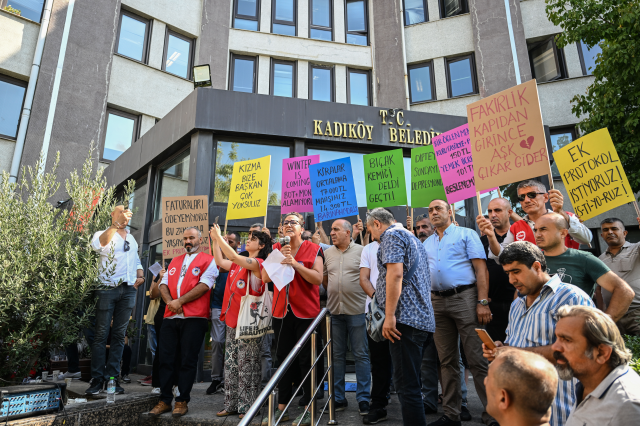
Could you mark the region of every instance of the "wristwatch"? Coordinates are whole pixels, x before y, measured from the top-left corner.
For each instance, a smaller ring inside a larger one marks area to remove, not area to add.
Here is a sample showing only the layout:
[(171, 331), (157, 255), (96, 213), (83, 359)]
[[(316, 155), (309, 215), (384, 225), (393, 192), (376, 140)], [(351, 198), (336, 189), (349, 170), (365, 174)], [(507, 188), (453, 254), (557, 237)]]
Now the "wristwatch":
[(483, 306), (487, 306), (489, 303), (490, 302), (486, 299), (481, 299), (483, 300), (479, 300), (477, 303)]

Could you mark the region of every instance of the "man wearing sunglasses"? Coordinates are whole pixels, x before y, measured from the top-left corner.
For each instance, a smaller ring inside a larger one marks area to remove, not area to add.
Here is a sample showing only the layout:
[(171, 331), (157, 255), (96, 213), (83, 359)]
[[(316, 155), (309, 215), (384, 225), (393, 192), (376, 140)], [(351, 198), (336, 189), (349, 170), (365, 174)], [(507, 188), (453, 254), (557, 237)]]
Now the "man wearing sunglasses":
[[(490, 249), (488, 257), (497, 261), (500, 254), (506, 246), (515, 241), (528, 241), (536, 245), (534, 230), (535, 221), (548, 212), (561, 214), (569, 225), (568, 234), (565, 240), (566, 247), (576, 249), (582, 244), (589, 244), (592, 238), (591, 231), (581, 223), (578, 217), (571, 213), (564, 211), (563, 206), (564, 201), (562, 193), (558, 190), (552, 189), (547, 192), (545, 187), (541, 182), (534, 180), (527, 180), (519, 183), (517, 189), (518, 199), (526, 215), (512, 225), (501, 244), (495, 236), (494, 228), (489, 219), (485, 219), (483, 215), (478, 215), (477, 222), (479, 229), (488, 237)], [(545, 205), (549, 201), (552, 210), (547, 210)]]
[[(96, 395), (101, 391), (110, 377), (118, 377), (120, 373), (120, 364), (124, 347), (125, 334), (135, 302), (137, 288), (144, 283), (143, 270), (138, 254), (138, 245), (127, 228), (133, 212), (120, 205), (115, 207), (111, 214), (112, 224), (108, 229), (94, 233), (91, 247), (100, 255), (101, 271), (100, 280), (103, 286), (96, 291), (97, 299), (95, 321), (95, 337), (92, 345), (91, 370), (92, 379), (86, 394)], [(110, 327), (113, 328), (108, 360), (106, 360), (106, 344)], [(116, 393), (125, 393), (122, 389), (116, 379)]]

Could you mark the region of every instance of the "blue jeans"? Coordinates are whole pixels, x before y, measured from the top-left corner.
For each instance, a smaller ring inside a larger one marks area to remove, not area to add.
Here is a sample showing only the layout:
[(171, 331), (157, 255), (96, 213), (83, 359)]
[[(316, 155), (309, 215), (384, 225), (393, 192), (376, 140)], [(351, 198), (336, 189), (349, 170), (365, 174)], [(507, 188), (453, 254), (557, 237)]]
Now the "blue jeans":
[[(136, 298), (136, 289), (132, 286), (123, 284), (107, 290), (96, 290), (97, 300), (95, 318), (95, 337), (92, 345), (91, 374), (93, 379), (107, 380), (111, 377), (117, 377), (120, 373), (120, 366), (124, 345), (125, 334)], [(106, 360), (106, 344), (111, 326), (111, 340), (108, 360)], [(113, 325), (110, 324), (113, 319)]]
[(423, 357), (423, 347), (430, 344), (432, 339), (432, 333), (414, 328), (397, 322), (396, 327), (401, 334), (401, 339), (389, 344), (391, 356), (394, 367), (394, 384), (399, 397), (404, 425), (419, 426), (426, 426), (426, 421), (421, 393), (421, 365)]
[(370, 395), (371, 375), (371, 371), (370, 362), (368, 354), (368, 345), (365, 318), (364, 314), (356, 315), (331, 315), (334, 366), (335, 370), (335, 378), (334, 389), (336, 402), (345, 402), (345, 375), (347, 344), (347, 335), (351, 344), (351, 350), (355, 360), (357, 385), (356, 398), (358, 402), (369, 402)]

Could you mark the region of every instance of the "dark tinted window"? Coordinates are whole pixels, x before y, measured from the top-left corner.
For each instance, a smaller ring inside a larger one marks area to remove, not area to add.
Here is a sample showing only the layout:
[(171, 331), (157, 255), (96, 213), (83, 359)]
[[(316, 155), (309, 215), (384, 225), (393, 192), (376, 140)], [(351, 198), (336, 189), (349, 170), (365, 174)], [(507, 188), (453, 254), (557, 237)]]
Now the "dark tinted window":
[(158, 190), (155, 196), (154, 221), (162, 218), (162, 203), (161, 201), (163, 197), (176, 197), (188, 195), (189, 170), (190, 156), (190, 151), (188, 150), (179, 155), (173, 160), (160, 169), (158, 178), (159, 182), (158, 186)]
[[(552, 153), (572, 142), (575, 138), (575, 128), (563, 128), (561, 129), (555, 129), (551, 130), (551, 137)], [(559, 176), (559, 172), (556, 163), (555, 162), (551, 165), (551, 169), (554, 176)]]
[(13, 139), (17, 137), (18, 128), (26, 89), (26, 83), (0, 76), (0, 136), (7, 137)]
[(440, 0), (441, 17), (444, 18), (453, 16), (468, 12), (468, 6), (466, 0)]

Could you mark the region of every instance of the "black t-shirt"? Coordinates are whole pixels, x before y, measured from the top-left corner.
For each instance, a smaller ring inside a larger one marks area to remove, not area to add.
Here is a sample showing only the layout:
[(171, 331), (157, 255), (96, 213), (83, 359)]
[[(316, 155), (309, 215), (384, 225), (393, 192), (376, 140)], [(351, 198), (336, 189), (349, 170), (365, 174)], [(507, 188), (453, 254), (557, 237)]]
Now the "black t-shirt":
[[(515, 288), (510, 284), (508, 275), (504, 271), (503, 267), (494, 260), (488, 258), (489, 248), (489, 242), (487, 236), (483, 235), (481, 239), (487, 258), (487, 266), (489, 273), (489, 297), (493, 302), (506, 303), (510, 303), (513, 301), (514, 297)], [(503, 242), (507, 234), (500, 236), (499, 234), (495, 233), (497, 239), (499, 243)]]

